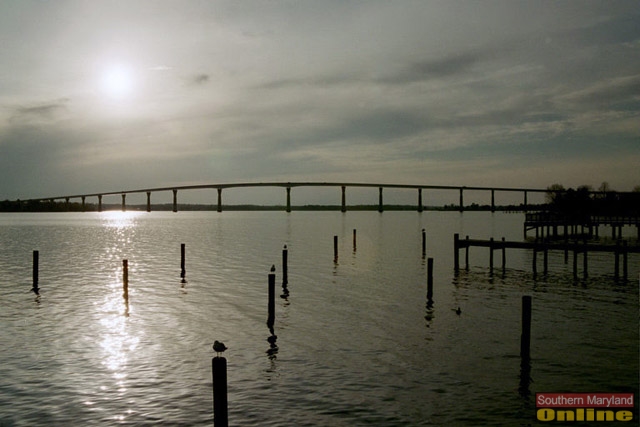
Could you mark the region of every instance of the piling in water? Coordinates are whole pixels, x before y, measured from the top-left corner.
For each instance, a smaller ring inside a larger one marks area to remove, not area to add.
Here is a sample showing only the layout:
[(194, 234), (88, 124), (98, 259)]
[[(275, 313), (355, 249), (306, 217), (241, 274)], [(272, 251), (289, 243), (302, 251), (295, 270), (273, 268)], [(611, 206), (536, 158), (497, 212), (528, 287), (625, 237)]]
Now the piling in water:
[(454, 268), (455, 272), (459, 272), (459, 234), (455, 232), (454, 237)]
[(185, 259), (185, 245), (183, 242), (181, 245), (181, 273), (180, 275), (182, 283), (186, 282), (185, 276), (186, 278)]
[(423, 258), (425, 257), (426, 253), (426, 231), (423, 227), (422, 232), (422, 254)]
[(275, 311), (275, 265), (272, 264), (271, 271), (268, 276), (268, 314), (267, 325), (272, 334), (274, 333)]
[(334, 241), (334, 262), (337, 262), (338, 260), (338, 236), (336, 235), (335, 234), (333, 239)]
[(288, 283), (288, 250), (287, 245), (284, 245), (284, 247), (282, 253), (282, 262), (283, 278), (282, 283), (283, 287), (287, 285)]
[(128, 304), (128, 260), (124, 258), (123, 263), (123, 297), (126, 303)]
[(213, 400), (214, 422), (214, 427), (228, 427), (228, 412), (227, 389), (227, 367), (226, 358), (222, 357), (213, 357), (212, 362), (213, 390)]
[(353, 252), (356, 252), (357, 244), (357, 233), (356, 229), (353, 229)]
[(39, 295), (39, 288), (38, 284), (39, 280), (39, 251), (35, 250), (33, 252), (32, 279), (33, 284), (32, 288), (32, 291), (37, 295)]

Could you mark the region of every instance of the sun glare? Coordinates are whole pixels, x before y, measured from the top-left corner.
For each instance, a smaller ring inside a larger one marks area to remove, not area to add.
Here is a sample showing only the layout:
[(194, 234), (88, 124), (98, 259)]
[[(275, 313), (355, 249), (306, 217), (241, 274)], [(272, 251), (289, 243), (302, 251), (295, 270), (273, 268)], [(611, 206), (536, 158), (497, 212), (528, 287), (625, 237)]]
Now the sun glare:
[(102, 83), (102, 90), (107, 97), (114, 99), (124, 99), (131, 95), (133, 91), (135, 82), (133, 70), (128, 66), (121, 64), (116, 64), (110, 66), (103, 71), (101, 85)]

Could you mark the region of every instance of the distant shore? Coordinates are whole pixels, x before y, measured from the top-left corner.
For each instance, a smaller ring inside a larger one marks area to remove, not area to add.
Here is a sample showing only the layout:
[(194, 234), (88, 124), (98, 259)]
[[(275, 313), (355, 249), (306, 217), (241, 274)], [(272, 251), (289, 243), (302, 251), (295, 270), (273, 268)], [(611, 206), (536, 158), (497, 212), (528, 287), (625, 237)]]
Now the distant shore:
[[(42, 202), (35, 204), (24, 203), (20, 205), (12, 201), (0, 202), (0, 212), (98, 212), (98, 204), (88, 203), (83, 207), (81, 203), (47, 202)], [(284, 205), (263, 205), (239, 204), (237, 205), (222, 205), (222, 211), (284, 211), (288, 208)], [(343, 209), (341, 205), (319, 205), (291, 205), (291, 211), (339, 211)], [(217, 211), (218, 206), (214, 204), (177, 204), (177, 211)], [(417, 211), (417, 205), (383, 204), (383, 211)], [(424, 211), (459, 211), (460, 207), (456, 203), (442, 206), (423, 206)], [(376, 204), (369, 205), (347, 205), (347, 211), (378, 211), (380, 206)], [(463, 207), (465, 211), (491, 211), (491, 206), (474, 203)], [(493, 207), (497, 211), (525, 211), (524, 205), (505, 205)], [(173, 203), (151, 204), (151, 211), (173, 211)], [(125, 206), (127, 211), (147, 211), (147, 204), (133, 204)], [(122, 204), (102, 204), (102, 211), (122, 211)], [(542, 209), (546, 205), (527, 205), (527, 211)]]

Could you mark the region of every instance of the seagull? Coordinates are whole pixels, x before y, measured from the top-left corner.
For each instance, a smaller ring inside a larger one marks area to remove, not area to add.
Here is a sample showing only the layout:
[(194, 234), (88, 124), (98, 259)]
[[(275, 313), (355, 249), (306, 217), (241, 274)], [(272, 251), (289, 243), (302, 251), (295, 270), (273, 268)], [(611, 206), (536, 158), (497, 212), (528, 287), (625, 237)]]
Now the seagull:
[(461, 310), (459, 306), (455, 311), (457, 315), (460, 315), (461, 314)]
[(221, 353), (228, 349), (225, 345), (225, 344), (221, 342), (216, 340), (213, 345), (213, 350), (217, 353), (218, 357), (219, 357)]

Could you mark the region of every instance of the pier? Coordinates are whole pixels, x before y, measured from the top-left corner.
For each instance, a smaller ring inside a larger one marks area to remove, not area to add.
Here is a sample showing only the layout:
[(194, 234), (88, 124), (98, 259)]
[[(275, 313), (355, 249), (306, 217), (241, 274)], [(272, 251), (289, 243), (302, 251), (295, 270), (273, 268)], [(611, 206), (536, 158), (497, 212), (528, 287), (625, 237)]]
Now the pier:
[(558, 238), (587, 237), (591, 239), (599, 237), (599, 229), (603, 226), (608, 226), (611, 230), (611, 238), (615, 240), (622, 237), (622, 230), (624, 226), (636, 227), (636, 231), (637, 239), (640, 240), (640, 216), (636, 215), (590, 215), (570, 216), (562, 215), (552, 212), (538, 212), (534, 213), (527, 213), (525, 217), (524, 228), (524, 237), (527, 238), (529, 230), (535, 231), (535, 239), (547, 238), (560, 239)]
[(565, 264), (568, 260), (568, 253), (573, 252), (573, 271), (574, 277), (578, 276), (578, 254), (583, 254), (583, 273), (586, 278), (588, 274), (588, 252), (607, 252), (615, 255), (614, 261), (615, 265), (614, 269), (616, 278), (620, 276), (620, 260), (622, 256), (622, 275), (625, 281), (628, 277), (628, 253), (640, 253), (640, 245), (629, 245), (626, 240), (618, 240), (613, 244), (591, 243), (585, 240), (563, 241), (540, 240), (534, 241), (507, 241), (503, 238), (499, 240), (492, 239), (486, 240), (470, 239), (467, 235), (465, 239), (461, 239), (457, 233), (454, 236), (454, 268), (456, 272), (460, 269), (459, 250), (465, 249), (465, 268), (469, 269), (469, 247), (484, 247), (489, 248), (489, 263), (490, 271), (493, 272), (494, 251), (499, 250), (501, 254), (503, 272), (506, 267), (506, 249), (524, 249), (533, 251), (532, 264), (532, 273), (537, 274), (537, 256), (540, 252), (543, 256), (544, 274), (548, 273), (548, 252), (553, 250), (565, 252)]

